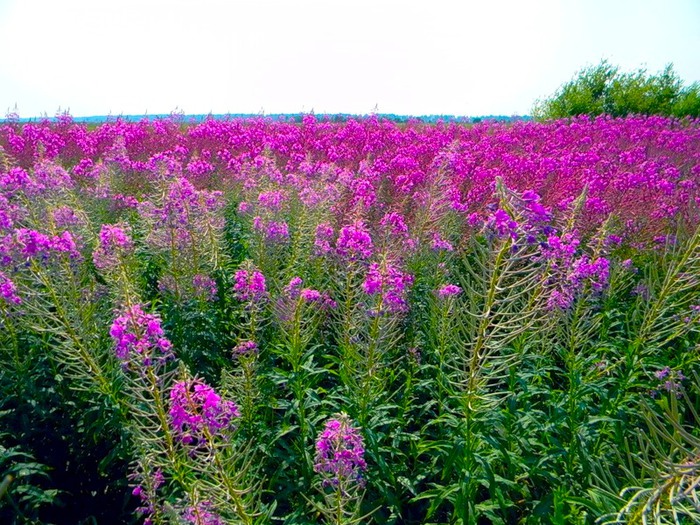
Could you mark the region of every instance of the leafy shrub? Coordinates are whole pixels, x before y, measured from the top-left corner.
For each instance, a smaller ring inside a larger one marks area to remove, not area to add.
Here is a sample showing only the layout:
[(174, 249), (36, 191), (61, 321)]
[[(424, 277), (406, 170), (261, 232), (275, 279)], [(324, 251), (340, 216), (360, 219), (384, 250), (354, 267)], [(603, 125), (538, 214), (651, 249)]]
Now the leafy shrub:
[(700, 117), (700, 83), (696, 82), (686, 87), (674, 71), (672, 64), (667, 65), (664, 70), (654, 75), (649, 75), (645, 69), (629, 73), (622, 72), (604, 59), (600, 64), (582, 69), (572, 80), (562, 86), (553, 96), (537, 102), (533, 110), (533, 115), (540, 120), (572, 117), (580, 115), (594, 115), (607, 114), (615, 117), (619, 117), (635, 114), (672, 116), (679, 117)]

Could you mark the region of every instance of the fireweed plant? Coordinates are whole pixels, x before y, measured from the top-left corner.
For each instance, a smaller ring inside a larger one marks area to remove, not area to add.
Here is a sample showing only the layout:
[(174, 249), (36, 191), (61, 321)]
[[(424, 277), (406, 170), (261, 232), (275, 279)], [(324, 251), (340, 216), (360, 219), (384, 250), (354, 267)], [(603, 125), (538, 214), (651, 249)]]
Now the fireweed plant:
[(116, 119), (90, 128), (64, 115), (55, 120), (21, 124), (12, 117), (0, 124), (0, 514), (3, 523), (320, 523), (553, 523), (691, 523), (700, 521), (700, 345), (700, 124), (657, 117), (583, 118), (543, 123), (397, 124), (372, 117), (339, 123), (307, 116), (300, 121), (213, 120), (191, 125), (178, 118), (133, 122)]

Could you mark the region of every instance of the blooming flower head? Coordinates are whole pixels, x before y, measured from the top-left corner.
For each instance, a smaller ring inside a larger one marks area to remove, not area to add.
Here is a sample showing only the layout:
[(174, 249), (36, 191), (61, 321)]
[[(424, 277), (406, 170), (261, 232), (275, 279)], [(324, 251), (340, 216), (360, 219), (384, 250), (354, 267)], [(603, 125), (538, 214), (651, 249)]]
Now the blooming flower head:
[(114, 321), (110, 330), (110, 334), (115, 344), (115, 351), (117, 358), (125, 364), (134, 364), (136, 360), (140, 366), (149, 367), (156, 363), (162, 362), (173, 357), (172, 346), (171, 342), (165, 337), (160, 318), (153, 314), (146, 314), (138, 303), (125, 309)]
[(216, 298), (218, 290), (217, 288), (216, 281), (207, 275), (200, 274), (196, 274), (192, 281), (195, 293), (199, 297), (201, 297), (208, 301), (212, 301)]
[(286, 195), (282, 191), (276, 190), (274, 191), (264, 192), (260, 193), (258, 197), (258, 201), (259, 205), (265, 208), (269, 209), (273, 211), (277, 211), (280, 209), (281, 205), (286, 199)]
[(403, 312), (407, 310), (408, 305), (406, 296), (409, 288), (413, 282), (413, 277), (388, 262), (381, 266), (379, 263), (372, 263), (369, 268), (362, 286), (364, 292), (368, 295), (380, 295), (382, 299), (382, 310), (391, 313)]
[(241, 214), (245, 214), (249, 211), (251, 207), (249, 203), (245, 201), (241, 201), (239, 204), (238, 208), (238, 212)]
[(299, 297), (300, 291), (303, 284), (303, 280), (299, 277), (295, 275), (290, 281), (288, 285), (284, 289), (287, 296), (291, 299), (295, 299)]
[(215, 511), (212, 503), (208, 501), (203, 501), (185, 508), (182, 517), (183, 521), (187, 524), (196, 525), (225, 525), (226, 521)]
[(333, 486), (353, 484), (363, 485), (362, 473), (367, 467), (364, 457), (364, 446), (363, 439), (358, 429), (353, 426), (351, 420), (347, 414), (341, 413), (336, 415), (327, 422), (324, 429), (320, 434), (316, 442), (316, 450), (314, 470), (323, 476), (323, 486)]
[(526, 227), (531, 234), (540, 233), (546, 234), (551, 233), (552, 229), (550, 225), (553, 217), (551, 211), (540, 203), (540, 196), (532, 190), (526, 190), (522, 195), (523, 207), (522, 212), (527, 222)]
[(240, 413), (236, 404), (232, 401), (223, 400), (213, 388), (200, 379), (185, 380), (174, 383), (170, 393), (170, 405), (169, 414), (171, 426), (177, 439), (185, 445), (206, 443), (208, 439), (217, 435), (221, 432), (232, 428), (236, 418), (240, 417)]
[(111, 269), (118, 265), (120, 258), (124, 255), (132, 252), (134, 248), (133, 243), (129, 235), (129, 228), (121, 225), (115, 225), (103, 224), (99, 236), (99, 244), (97, 248), (93, 253), (93, 262), (98, 269)]
[(144, 521), (144, 525), (152, 525), (152, 521), (151, 517), (155, 512), (157, 503), (156, 501), (158, 489), (164, 484), (165, 480), (163, 473), (161, 469), (156, 469), (150, 476), (146, 476), (142, 473), (134, 473), (129, 476), (130, 479), (137, 479), (141, 482), (132, 489), (132, 495), (140, 499), (140, 506), (135, 509), (135, 511), (145, 517)]
[(383, 226), (387, 227), (390, 233), (395, 236), (405, 236), (408, 232), (408, 227), (405, 222), (404, 217), (398, 213), (392, 212), (387, 214), (381, 219), (380, 224)]
[(505, 237), (509, 237), (514, 240), (518, 237), (517, 229), (518, 227), (518, 223), (510, 217), (508, 213), (501, 209), (497, 209), (491, 217), (488, 224), (496, 233), (498, 237), (504, 238)]
[(343, 227), (341, 230), (336, 244), (338, 253), (342, 256), (352, 260), (370, 258), (373, 252), (373, 243), (370, 235), (362, 221), (358, 221), (353, 224)]
[(678, 370), (673, 370), (667, 366), (655, 372), (654, 375), (659, 382), (656, 390), (652, 391), (652, 393), (655, 397), (661, 390), (674, 394), (680, 398), (683, 386), (682, 383), (686, 378), (682, 371)]
[(432, 237), (431, 248), (436, 251), (442, 250), (450, 252), (454, 250), (453, 245), (448, 241), (442, 238), (439, 233), (435, 232)]
[(13, 281), (6, 276), (3, 272), (0, 272), (0, 298), (4, 299), (7, 303), (16, 304), (21, 304), (22, 300), (16, 293), (16, 287)]
[(38, 231), (24, 228), (15, 229), (14, 241), (15, 249), (17, 249), (22, 256), (29, 258), (36, 258), (40, 257), (47, 258), (53, 254), (64, 253), (73, 258), (81, 257), (75, 241), (70, 231), (65, 231), (58, 235), (49, 236)]
[(259, 270), (253, 270), (239, 269), (234, 276), (234, 284), (233, 288), (236, 296), (239, 300), (244, 301), (258, 302), (264, 298), (266, 293), (266, 283), (264, 275)]
[(46, 235), (37, 231), (24, 228), (20, 228), (15, 231), (15, 237), (16, 245), (24, 257), (35, 257), (42, 254), (47, 254), (51, 247), (51, 239)]
[(287, 223), (283, 221), (269, 221), (265, 227), (264, 236), (266, 241), (271, 242), (281, 242), (285, 241), (289, 239), (289, 232)]
[(239, 343), (233, 348), (233, 352), (234, 356), (238, 356), (249, 355), (254, 354), (258, 352), (258, 346), (256, 342), (251, 340), (247, 340)]
[(78, 250), (77, 245), (73, 236), (70, 231), (65, 231), (60, 234), (52, 237), (50, 244), (51, 249), (56, 252), (64, 253), (68, 254), (72, 258), (77, 258), (81, 255)]
[(66, 206), (61, 206), (52, 211), (52, 215), (55, 225), (59, 228), (63, 228), (82, 224), (82, 218), (78, 216), (73, 208)]
[(316, 255), (324, 255), (328, 253), (332, 250), (331, 243), (333, 239), (334, 233), (333, 227), (327, 223), (321, 223), (316, 228), (315, 237), (315, 241), (314, 243)]
[(453, 284), (449, 284), (442, 287), (437, 290), (437, 294), (440, 299), (444, 299), (448, 297), (456, 296), (462, 292), (462, 290), (460, 287)]
[(308, 303), (317, 302), (321, 302), (324, 297), (319, 291), (314, 289), (305, 288), (300, 291), (300, 296), (302, 300)]

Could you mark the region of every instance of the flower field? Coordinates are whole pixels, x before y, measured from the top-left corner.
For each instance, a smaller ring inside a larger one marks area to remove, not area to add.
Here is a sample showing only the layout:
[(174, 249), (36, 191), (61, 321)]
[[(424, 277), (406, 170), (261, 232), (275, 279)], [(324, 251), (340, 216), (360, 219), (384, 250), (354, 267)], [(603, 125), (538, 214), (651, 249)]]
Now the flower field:
[(210, 120), (190, 125), (176, 118), (140, 122), (112, 121), (89, 127), (64, 116), (53, 122), (0, 124), (0, 520), (4, 523), (256, 524), (261, 523), (495, 524), (696, 523), (700, 521), (700, 122), (657, 117), (585, 118), (553, 122), (398, 124), (372, 117), (339, 123), (307, 116), (301, 121)]

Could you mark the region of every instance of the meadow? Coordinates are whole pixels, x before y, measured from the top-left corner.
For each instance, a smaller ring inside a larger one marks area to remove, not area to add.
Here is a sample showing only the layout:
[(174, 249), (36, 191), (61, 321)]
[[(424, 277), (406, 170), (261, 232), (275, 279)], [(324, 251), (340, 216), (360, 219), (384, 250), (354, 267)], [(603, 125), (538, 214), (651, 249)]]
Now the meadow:
[(307, 114), (300, 123), (259, 119), (208, 120), (190, 125), (176, 118), (136, 122), (117, 119), (89, 127), (64, 116), (54, 122), (0, 123), (0, 520), (4, 523), (287, 524), (555, 524), (700, 523), (700, 121), (656, 117), (583, 117), (545, 122), (397, 123), (374, 117), (333, 122)]

